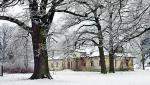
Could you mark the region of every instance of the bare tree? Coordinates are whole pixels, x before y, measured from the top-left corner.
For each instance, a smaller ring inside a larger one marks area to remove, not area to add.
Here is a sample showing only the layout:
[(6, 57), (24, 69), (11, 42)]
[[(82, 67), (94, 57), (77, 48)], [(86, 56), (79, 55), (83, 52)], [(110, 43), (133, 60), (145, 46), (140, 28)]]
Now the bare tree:
[[(109, 72), (115, 73), (114, 64), (114, 59), (115, 53), (116, 53), (118, 48), (123, 46), (124, 44), (133, 39), (137, 37), (138, 37), (144, 33), (149, 30), (149, 25), (147, 25), (147, 22), (146, 17), (148, 17), (148, 15), (147, 13), (150, 6), (146, 4), (143, 4), (142, 0), (137, 1), (133, 1), (109, 0), (99, 1), (93, 0), (92, 2), (90, 1), (75, 1), (77, 2), (84, 5), (88, 11), (87, 10), (88, 17), (84, 18), (76, 17), (68, 18), (71, 20), (68, 22), (67, 23), (71, 25), (80, 24), (79, 29), (77, 29), (77, 36), (78, 36), (76, 44), (80, 45), (94, 45), (92, 44), (93, 42), (95, 47), (96, 46), (107, 49), (109, 53), (109, 63), (110, 61), (109, 68)], [(104, 51), (103, 51), (99, 49), (99, 50), (101, 61), (100, 61), (102, 66), (103, 65), (106, 64), (101, 62), (105, 59), (103, 58), (101, 58), (104, 53)], [(102, 70), (104, 69), (100, 69), (103, 74)]]
[[(32, 61), (30, 60), (34, 58), (32, 58), (33, 56), (31, 54), (32, 51), (30, 47), (31, 47), (31, 36), (28, 35), (30, 34), (25, 31), (20, 29), (19, 32), (21, 34), (17, 34), (19, 35), (14, 37), (18, 38), (18, 42), (20, 40), (21, 43), (22, 41), (21, 46), (22, 44), (23, 48), (19, 50), (24, 50), (22, 54), (23, 56), (23, 62), (27, 73), (29, 69), (30, 70), (29, 66), (29, 62)], [(18, 47), (19, 47), (19, 46), (18, 45)]]
[[(116, 18), (113, 11), (108, 14), (110, 14), (109, 19), (110, 19), (109, 22), (109, 29), (108, 33), (110, 37), (109, 40), (109, 51), (110, 63), (110, 67), (109, 71), (112, 72), (114, 72), (114, 54), (115, 54), (117, 49), (119, 48), (117, 47), (123, 46), (126, 42), (130, 41), (130, 40), (140, 36), (141, 35), (146, 31), (149, 30), (149, 26), (144, 28), (141, 25), (141, 24), (144, 25), (146, 24), (141, 22), (146, 19), (143, 16), (147, 14), (146, 12), (148, 12), (149, 6), (150, 5), (146, 6), (145, 6), (142, 1), (143, 0), (138, 0), (140, 1), (137, 1), (133, 2), (135, 1), (129, 2), (131, 1), (125, 2), (128, 4), (122, 3), (124, 4), (118, 4), (122, 7), (119, 10), (118, 17), (119, 15), (119, 19)], [(135, 3), (131, 5), (127, 3)], [(116, 20), (118, 24), (116, 26)], [(126, 7), (129, 6), (130, 8)]]
[(0, 28), (1, 28), (0, 35), (0, 49), (1, 47), (0, 51), (1, 55), (1, 59), (0, 59), (2, 63), (2, 68), (4, 68), (4, 63), (8, 62), (8, 56), (7, 55), (9, 51), (9, 48), (12, 36), (13, 32), (12, 34), (11, 28), (12, 29), (14, 28), (6, 25), (7, 24), (2, 24), (2, 26)]
[[(101, 16), (104, 12), (103, 8), (105, 7), (100, 3), (103, 3), (103, 1), (99, 1), (93, 0), (92, 1), (84, 0), (86, 1), (82, 0), (76, 0), (75, 2), (79, 3), (77, 4), (82, 4), (84, 8), (82, 8), (82, 10), (86, 10), (86, 12), (88, 15), (88, 17), (83, 18), (79, 17), (75, 17), (73, 16), (71, 20), (73, 20), (71, 23), (69, 19), (69, 22), (67, 22), (69, 25), (70, 26), (66, 26), (66, 27), (70, 27), (71, 24), (72, 27), (72, 25), (81, 24), (83, 20), (84, 21), (88, 21), (86, 22), (90, 24), (82, 24), (77, 31), (77, 36), (78, 36), (75, 43), (76, 47), (78, 44), (80, 48), (81, 43), (82, 45), (86, 43), (86, 42), (90, 43), (88, 42), (92, 43), (91, 42), (96, 46), (98, 47), (99, 51), (100, 62), (99, 60), (101, 67), (101, 73), (106, 74), (107, 72), (105, 63), (105, 59), (103, 47), (103, 37), (102, 30), (103, 30), (101, 25), (103, 24), (100, 23), (101, 19), (100, 18)], [(95, 32), (91, 32), (87, 30), (86, 29), (87, 28), (91, 28), (89, 27), (93, 27), (94, 31)], [(88, 37), (82, 37), (86, 34), (88, 34), (93, 36), (93, 35), (96, 37), (92, 37), (86, 38)], [(86, 28), (83, 30), (80, 28), (82, 28)]]
[[(54, 16), (56, 12), (64, 12), (72, 14), (78, 16), (85, 17), (86, 15), (87, 14), (82, 14), (82, 15), (77, 13), (76, 11), (72, 12), (70, 8), (72, 4), (70, 1), (60, 0), (25, 0), (2, 0), (0, 5), (2, 9), (3, 8), (6, 8), (12, 6), (14, 6), (18, 4), (24, 4), (28, 6), (30, 17), (29, 15), (31, 22), (31, 27), (25, 24), (25, 23), (18, 19), (14, 17), (6, 16), (0, 16), (1, 21), (2, 20), (6, 20), (15, 23), (21, 27), (28, 32), (29, 32), (32, 37), (33, 50), (34, 54), (34, 72), (30, 79), (32, 79), (47, 78), (52, 79), (51, 75), (49, 74), (48, 61), (48, 56), (46, 44), (46, 40), (48, 33), (49, 30), (51, 26)], [(49, 11), (46, 11), (47, 10)]]
[(149, 31), (147, 31), (143, 36), (140, 43), (139, 47), (141, 50), (141, 57), (142, 55), (141, 61), (143, 70), (145, 70), (145, 62), (150, 56), (149, 52), (150, 50), (149, 44), (150, 40), (149, 35)]

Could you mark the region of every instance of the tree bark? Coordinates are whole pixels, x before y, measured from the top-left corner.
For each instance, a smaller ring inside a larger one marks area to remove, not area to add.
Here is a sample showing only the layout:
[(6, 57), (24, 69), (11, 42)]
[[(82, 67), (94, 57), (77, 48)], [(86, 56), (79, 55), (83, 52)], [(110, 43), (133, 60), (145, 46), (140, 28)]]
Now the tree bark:
[(103, 47), (99, 47), (99, 52), (100, 56), (98, 57), (100, 57), (100, 61), (99, 62), (101, 66), (101, 73), (106, 74), (107, 72), (105, 61), (105, 59)]
[(114, 66), (114, 54), (113, 53), (109, 53), (109, 73), (115, 73)]
[(49, 72), (48, 61), (48, 55), (46, 45), (46, 37), (44, 32), (45, 30), (40, 27), (42, 26), (38, 26), (34, 24), (33, 25), (33, 32), (31, 33), (32, 39), (33, 48), (34, 58), (34, 72), (32, 76), (31, 75), (30, 79), (41, 79), (46, 78), (53, 79)]
[(142, 61), (141, 59), (142, 63), (142, 69), (145, 70), (145, 60), (143, 52), (142, 54)]
[(142, 69), (145, 70), (145, 64), (144, 66), (145, 62), (146, 61), (142, 61)]
[[(107, 72), (105, 61), (105, 57), (103, 47), (103, 37), (100, 23), (99, 22), (99, 18), (95, 17), (96, 26), (98, 30), (98, 38), (99, 42), (98, 45), (99, 53), (100, 61), (99, 62), (101, 66), (101, 73), (106, 74)], [(98, 16), (96, 14), (95, 12), (95, 16)]]
[(113, 37), (114, 39), (113, 34), (112, 21), (113, 23), (112, 18), (113, 12), (110, 11), (109, 14), (109, 50), (110, 48), (109, 53), (109, 73), (115, 73), (114, 66), (114, 52), (115, 54), (114, 50), (114, 46), (113, 46), (114, 44)]
[[(105, 55), (104, 55), (104, 50), (103, 50), (103, 35), (102, 35), (101, 25), (99, 24), (99, 21), (98, 18), (95, 17), (95, 21), (97, 25), (96, 26), (98, 30), (98, 40), (99, 40), (99, 43), (98, 43), (98, 49), (99, 49), (99, 57), (100, 57), (100, 61), (99, 62), (101, 66), (101, 73), (106, 74), (107, 73), (107, 69), (106, 70)], [(96, 15), (95, 15), (96, 16)]]

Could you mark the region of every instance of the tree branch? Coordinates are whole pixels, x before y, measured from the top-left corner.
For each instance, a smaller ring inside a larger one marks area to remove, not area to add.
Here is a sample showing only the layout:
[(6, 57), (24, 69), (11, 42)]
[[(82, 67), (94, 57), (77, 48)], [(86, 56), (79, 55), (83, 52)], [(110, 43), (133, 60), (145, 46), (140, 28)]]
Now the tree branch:
[(0, 16), (1, 21), (2, 20), (5, 20), (15, 23), (19, 26), (23, 28), (25, 30), (29, 32), (31, 32), (31, 27), (28, 26), (23, 22), (17, 19), (11, 17), (5, 16)]
[(82, 32), (79, 32), (77, 33), (82, 35), (83, 34), (87, 34), (98, 35), (98, 33), (92, 32), (86, 30)]
[(81, 17), (87, 17), (87, 13), (83, 14), (85, 15), (77, 14), (77, 13), (66, 10), (59, 10), (55, 9), (55, 12), (62, 12), (70, 14)]
[[(131, 40), (140, 36), (149, 30), (150, 30), (150, 27), (144, 30), (145, 30), (136, 35), (130, 36), (130, 35), (132, 35), (133, 33), (130, 34), (131, 34), (125, 37), (117, 43), (116, 43), (116, 45), (114, 46), (114, 52), (117, 49), (118, 46), (133, 39)], [(130, 36), (130, 37), (129, 36)]]
[(148, 28), (146, 29), (140, 33), (136, 35), (129, 38), (128, 37), (129, 42), (130, 40), (135, 38), (138, 37), (143, 34), (149, 30), (150, 30), (150, 28)]
[(46, 13), (46, 9), (48, 0), (41, 0), (40, 8), (40, 12), (41, 14), (45, 14)]
[(60, 4), (65, 0), (60, 0), (56, 2), (56, 4)]

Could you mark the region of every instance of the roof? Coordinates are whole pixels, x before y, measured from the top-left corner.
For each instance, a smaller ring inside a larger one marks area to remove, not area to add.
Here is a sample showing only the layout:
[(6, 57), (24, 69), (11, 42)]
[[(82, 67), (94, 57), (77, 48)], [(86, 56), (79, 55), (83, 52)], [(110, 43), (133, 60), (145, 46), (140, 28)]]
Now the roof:
[(48, 60), (57, 59), (59, 60), (64, 58), (63, 57), (57, 56), (53, 57), (48, 57)]
[[(81, 57), (95, 57), (99, 56), (99, 49), (96, 47), (92, 49), (88, 48), (90, 49), (85, 49), (88, 51), (76, 51), (68, 56), (68, 57), (72, 58)], [(125, 57), (136, 58), (130, 53), (116, 53), (114, 54), (118, 57)], [(59, 60), (66, 58), (67, 57), (62, 57), (65, 55), (56, 55), (58, 56), (50, 57), (47, 59), (50, 60), (54, 59)], [(104, 55), (107, 56), (110, 54), (108, 52), (105, 48), (104, 50)]]
[(118, 57), (125, 57), (136, 58), (130, 53), (116, 53), (114, 54)]
[[(89, 57), (99, 56), (99, 51), (98, 47), (94, 47), (96, 48), (91, 49), (89, 55), (91, 56)], [(104, 55), (109, 55), (108, 51), (104, 48), (103, 51), (104, 49)]]
[[(99, 56), (99, 52), (97, 51), (93, 52), (92, 52), (90, 56), (90, 57)], [(104, 52), (104, 55), (108, 55), (108, 52)]]

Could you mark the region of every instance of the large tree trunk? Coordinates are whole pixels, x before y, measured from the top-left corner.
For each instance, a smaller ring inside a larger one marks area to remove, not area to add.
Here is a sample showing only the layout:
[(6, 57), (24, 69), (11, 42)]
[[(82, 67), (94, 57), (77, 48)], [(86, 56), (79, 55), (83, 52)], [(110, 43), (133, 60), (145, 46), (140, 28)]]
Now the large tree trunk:
[(100, 57), (100, 61), (99, 62), (101, 66), (101, 73), (106, 74), (107, 72), (105, 61), (105, 59), (103, 47), (99, 47), (99, 52), (100, 56), (98, 57)]
[(109, 53), (109, 73), (115, 73), (114, 66), (114, 54), (113, 53)]
[(38, 79), (47, 78), (52, 79), (52, 78), (49, 72), (48, 63), (48, 55), (46, 45), (46, 36), (43, 34), (45, 34), (44, 32), (45, 30), (41, 28), (37, 27), (36, 30), (34, 26), (33, 31), (31, 34), (32, 38), (33, 49), (34, 55), (34, 72), (32, 76), (31, 75), (30, 79)]
[(113, 38), (114, 40), (113, 34), (112, 21), (113, 23), (112, 18), (113, 12), (110, 11), (109, 14), (109, 50), (110, 48), (109, 53), (109, 73), (115, 73), (114, 66), (114, 45), (113, 47), (114, 43)]
[(94, 13), (96, 26), (98, 30), (98, 41), (99, 41), (98, 45), (99, 53), (100, 61), (99, 62), (101, 66), (101, 73), (106, 74), (107, 72), (105, 61), (105, 59), (103, 47), (103, 36), (101, 26), (99, 20), (98, 16), (97, 18), (97, 13), (96, 12)]
[[(96, 26), (98, 30), (98, 38), (99, 42), (98, 45), (99, 53), (100, 61), (99, 62), (101, 66), (101, 73), (106, 74), (107, 72), (105, 61), (105, 59), (103, 47), (103, 38), (100, 22), (99, 24), (99, 19), (95, 17), (95, 21), (97, 25)], [(95, 14), (95, 16), (96, 16), (96, 15)]]

